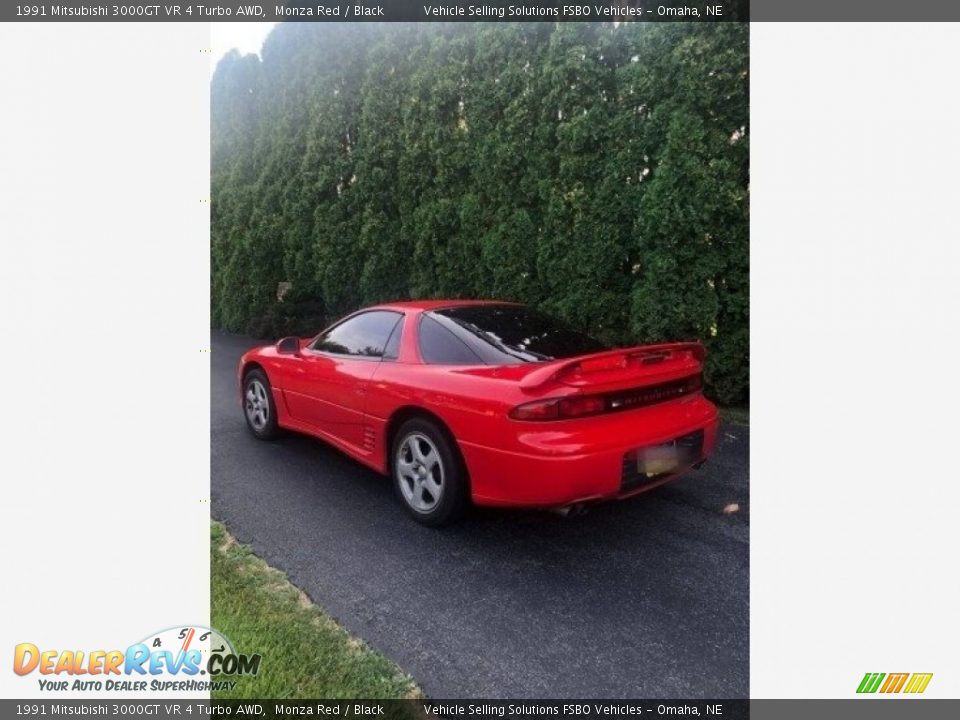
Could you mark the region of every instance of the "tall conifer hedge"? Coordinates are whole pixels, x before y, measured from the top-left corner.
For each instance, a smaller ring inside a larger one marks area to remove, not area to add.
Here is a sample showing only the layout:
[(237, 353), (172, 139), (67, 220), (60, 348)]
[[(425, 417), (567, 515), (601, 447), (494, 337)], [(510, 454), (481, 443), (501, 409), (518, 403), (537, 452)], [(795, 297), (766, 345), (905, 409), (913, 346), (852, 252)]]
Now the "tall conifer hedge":
[[(212, 81), (212, 311), (216, 326), (263, 335), (315, 331), (324, 321), (371, 302), (410, 297), (478, 297), (530, 302), (604, 339), (618, 343), (697, 338), (708, 346), (707, 389), (721, 403), (743, 403), (748, 395), (748, 28), (746, 24), (374, 24), (279, 24), (265, 42), (261, 57), (231, 53), (221, 60)], [(276, 297), (280, 282), (291, 283), (281, 302)]]

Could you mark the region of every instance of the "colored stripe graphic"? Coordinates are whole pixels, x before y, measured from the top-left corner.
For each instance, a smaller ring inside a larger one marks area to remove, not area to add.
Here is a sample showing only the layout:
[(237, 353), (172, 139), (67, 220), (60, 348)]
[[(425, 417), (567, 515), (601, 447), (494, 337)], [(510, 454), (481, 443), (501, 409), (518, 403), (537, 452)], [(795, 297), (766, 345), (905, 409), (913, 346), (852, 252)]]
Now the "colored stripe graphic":
[(878, 692), (885, 694), (907, 693), (912, 694), (923, 693), (932, 679), (933, 673), (892, 673), (888, 675), (881, 673), (865, 673), (856, 691), (860, 694), (870, 694)]
[(932, 678), (933, 673), (914, 673), (911, 677), (904, 691), (906, 693), (923, 693)]
[(909, 673), (890, 673), (880, 689), (880, 693), (899, 693), (910, 675)]
[(880, 686), (880, 684), (885, 677), (885, 673), (866, 673), (857, 689), (856, 693), (875, 693)]

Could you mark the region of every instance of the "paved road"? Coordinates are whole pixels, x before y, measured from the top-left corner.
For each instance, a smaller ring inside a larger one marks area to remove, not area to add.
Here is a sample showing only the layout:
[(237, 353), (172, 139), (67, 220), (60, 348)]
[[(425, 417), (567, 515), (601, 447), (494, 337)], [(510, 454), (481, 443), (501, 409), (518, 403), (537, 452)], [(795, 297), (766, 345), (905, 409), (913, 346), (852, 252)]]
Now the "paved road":
[[(699, 472), (631, 501), (606, 505), (572, 520), (541, 512), (476, 511), (460, 525), (442, 530), (427, 529), (410, 520), (394, 499), (389, 481), (318, 441), (292, 435), (272, 443), (257, 442), (247, 433), (237, 399), (234, 376), (238, 357), (255, 341), (215, 332), (212, 341), (212, 514), (344, 625), (409, 671), (433, 698), (679, 698), (748, 696), (748, 427), (726, 425), (716, 456)], [(724, 516), (722, 508), (735, 501), (742, 512)]]

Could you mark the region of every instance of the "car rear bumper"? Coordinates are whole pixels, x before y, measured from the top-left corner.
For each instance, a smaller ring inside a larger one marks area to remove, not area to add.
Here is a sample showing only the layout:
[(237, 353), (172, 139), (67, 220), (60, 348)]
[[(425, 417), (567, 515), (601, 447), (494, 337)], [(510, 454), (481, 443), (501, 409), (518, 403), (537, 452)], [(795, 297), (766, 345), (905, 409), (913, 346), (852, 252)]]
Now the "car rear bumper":
[[(583, 420), (546, 423), (511, 422), (510, 436), (502, 447), (496, 448), (460, 442), (470, 476), (473, 501), (479, 505), (504, 506), (552, 507), (629, 497), (654, 488), (679, 476), (708, 457), (715, 446), (718, 423), (716, 408), (701, 395), (656, 406)], [(648, 475), (637, 470), (637, 450), (673, 441), (684, 444), (685, 461), (671, 472)]]

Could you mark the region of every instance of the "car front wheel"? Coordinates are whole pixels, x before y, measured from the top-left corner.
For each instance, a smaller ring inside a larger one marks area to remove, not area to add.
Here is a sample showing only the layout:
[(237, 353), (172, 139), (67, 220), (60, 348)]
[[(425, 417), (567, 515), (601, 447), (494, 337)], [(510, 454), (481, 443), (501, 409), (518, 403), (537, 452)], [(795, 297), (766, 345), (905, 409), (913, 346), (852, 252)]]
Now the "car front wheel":
[(270, 384), (266, 375), (262, 370), (254, 369), (245, 375), (243, 387), (243, 406), (248, 428), (255, 437), (265, 440), (272, 439), (277, 436), (278, 432), (276, 409)]

